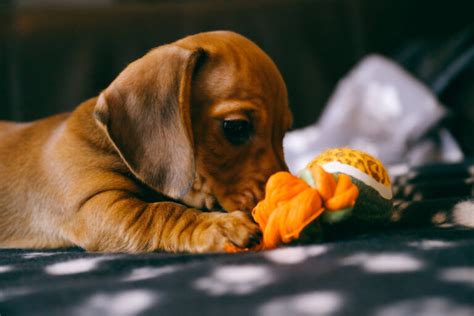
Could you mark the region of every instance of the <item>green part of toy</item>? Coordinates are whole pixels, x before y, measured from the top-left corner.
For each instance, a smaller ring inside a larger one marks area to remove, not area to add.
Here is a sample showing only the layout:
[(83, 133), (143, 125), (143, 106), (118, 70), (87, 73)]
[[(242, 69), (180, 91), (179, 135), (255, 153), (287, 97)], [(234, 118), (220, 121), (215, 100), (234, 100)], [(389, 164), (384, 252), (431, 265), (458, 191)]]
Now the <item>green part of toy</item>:
[(353, 182), (359, 189), (359, 195), (356, 201), (352, 214), (355, 219), (360, 220), (365, 222), (376, 223), (382, 222), (389, 221), (392, 213), (393, 202), (392, 199), (386, 199), (381, 196), (376, 190), (359, 180), (355, 178), (351, 177)]
[[(352, 217), (356, 220), (373, 223), (389, 221), (392, 213), (392, 200), (383, 198), (376, 190), (356, 178), (351, 177), (352, 182), (359, 188), (359, 196), (354, 207), (338, 211), (327, 211), (322, 214), (322, 221), (325, 223), (332, 224), (341, 222), (351, 217)], [(312, 187), (315, 189), (316, 185), (311, 172), (307, 167), (299, 173), (299, 177)], [(339, 173), (334, 173), (333, 175), (337, 181)]]
[(306, 182), (307, 184), (313, 188), (316, 188), (316, 184), (312, 176), (312, 175), (311, 171), (307, 168), (304, 168), (299, 174), (299, 178), (300, 178)]
[[(316, 183), (314, 179), (310, 170), (311, 169), (305, 168), (302, 170), (301, 170), (298, 176), (303, 180), (309, 185), (313, 188), (316, 188)], [(332, 174), (335, 180), (337, 181), (338, 179), (338, 174)]]
[[(353, 208), (347, 208), (342, 210), (334, 211), (326, 211), (323, 213), (321, 218), (323, 222), (331, 224), (337, 223), (343, 221), (348, 218), (352, 215)], [(309, 168), (305, 168), (299, 173), (299, 177), (303, 180), (309, 185), (314, 188), (316, 188), (316, 183)], [(332, 174), (337, 182), (338, 174)]]
[(347, 219), (352, 215), (353, 208), (347, 208), (342, 210), (334, 211), (326, 211), (321, 215), (322, 220), (324, 223), (333, 224), (338, 223)]

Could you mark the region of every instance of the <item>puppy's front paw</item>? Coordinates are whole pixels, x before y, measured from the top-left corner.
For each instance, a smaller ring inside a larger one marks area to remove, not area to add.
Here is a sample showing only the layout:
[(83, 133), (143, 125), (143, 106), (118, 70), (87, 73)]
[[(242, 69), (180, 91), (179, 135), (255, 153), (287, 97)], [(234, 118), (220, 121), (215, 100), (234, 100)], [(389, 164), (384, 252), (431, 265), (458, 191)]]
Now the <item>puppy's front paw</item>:
[(226, 244), (231, 244), (239, 248), (250, 248), (258, 244), (260, 241), (262, 234), (257, 224), (253, 222), (248, 214), (240, 211), (236, 211), (229, 213), (207, 213), (206, 222), (202, 223), (204, 228), (197, 238), (195, 246), (197, 252), (224, 252)]

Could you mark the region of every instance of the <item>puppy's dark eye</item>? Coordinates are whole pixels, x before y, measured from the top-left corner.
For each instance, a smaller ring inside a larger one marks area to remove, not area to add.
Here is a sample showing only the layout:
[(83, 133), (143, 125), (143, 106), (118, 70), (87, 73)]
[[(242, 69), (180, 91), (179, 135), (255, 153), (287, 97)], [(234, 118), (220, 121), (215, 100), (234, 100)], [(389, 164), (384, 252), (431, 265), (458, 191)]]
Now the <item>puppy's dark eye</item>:
[(251, 136), (252, 128), (250, 122), (246, 120), (240, 119), (235, 119), (233, 120), (223, 120), (222, 125), (223, 131), (225, 136), (229, 142), (235, 145), (241, 145), (245, 143), (249, 140)]

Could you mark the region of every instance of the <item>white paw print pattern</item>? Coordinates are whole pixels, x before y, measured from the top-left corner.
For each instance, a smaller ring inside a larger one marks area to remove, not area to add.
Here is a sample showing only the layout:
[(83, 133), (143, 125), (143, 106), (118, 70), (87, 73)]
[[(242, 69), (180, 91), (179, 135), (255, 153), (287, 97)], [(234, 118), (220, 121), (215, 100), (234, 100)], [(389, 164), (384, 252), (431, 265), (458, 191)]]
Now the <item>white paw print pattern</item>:
[(275, 298), (262, 305), (257, 311), (257, 315), (262, 316), (285, 316), (290, 315), (295, 316), (316, 315), (320, 316), (329, 315), (339, 311), (343, 307), (344, 299), (342, 295), (333, 291), (314, 291), (290, 296)]
[(447, 248), (451, 248), (457, 245), (455, 244), (457, 243), (447, 241), (439, 240), (424, 239), (424, 240), (409, 242), (408, 245), (409, 246), (420, 249), (425, 250), (440, 249)]
[(381, 308), (375, 313), (375, 316), (392, 316), (407, 315), (430, 316), (470, 316), (474, 315), (474, 307), (461, 304), (442, 297), (431, 297), (419, 299), (406, 300), (391, 304)]
[(62, 254), (64, 252), (50, 252), (52, 253), (44, 252), (29, 252), (31, 253), (24, 254), (22, 257), (25, 259), (32, 259), (41, 257), (45, 257)]
[(130, 274), (121, 280), (125, 282), (130, 282), (150, 279), (159, 277), (160, 276), (172, 273), (180, 269), (180, 266), (166, 266), (162, 267), (144, 267), (133, 269)]
[(216, 268), (209, 276), (197, 279), (194, 283), (195, 288), (206, 292), (210, 295), (215, 295), (234, 294), (241, 295), (251, 293), (271, 283), (275, 279), (267, 267), (262, 265), (231, 265)]
[(8, 266), (0, 266), (0, 273), (5, 273), (13, 270), (13, 268), (14, 267), (10, 266), (6, 265)]
[(123, 316), (136, 315), (144, 311), (152, 306), (156, 306), (160, 302), (160, 297), (158, 294), (148, 290), (136, 289), (119, 292), (115, 294), (103, 293), (98, 293), (89, 298), (79, 306), (78, 306), (73, 314), (78, 315), (92, 315), (115, 316)]
[(420, 260), (408, 254), (402, 253), (390, 253), (372, 254), (360, 253), (344, 258), (341, 262), (342, 265), (359, 265), (368, 272), (377, 273), (402, 273), (419, 271), (424, 267), (424, 263)]
[(102, 256), (104, 257), (84, 258), (78, 259), (61, 262), (50, 265), (45, 268), (46, 273), (53, 275), (66, 275), (82, 273), (91, 271), (95, 269), (101, 261), (114, 259), (111, 257)]
[(311, 257), (318, 256), (326, 253), (329, 248), (327, 246), (319, 245), (303, 247), (291, 247), (281, 248), (265, 252), (264, 257), (272, 262), (280, 264), (297, 264), (302, 262), (306, 260)]
[(440, 279), (444, 280), (444, 281), (457, 283), (469, 285), (474, 287), (474, 267), (462, 266), (460, 267), (452, 267), (444, 269), (440, 272)]

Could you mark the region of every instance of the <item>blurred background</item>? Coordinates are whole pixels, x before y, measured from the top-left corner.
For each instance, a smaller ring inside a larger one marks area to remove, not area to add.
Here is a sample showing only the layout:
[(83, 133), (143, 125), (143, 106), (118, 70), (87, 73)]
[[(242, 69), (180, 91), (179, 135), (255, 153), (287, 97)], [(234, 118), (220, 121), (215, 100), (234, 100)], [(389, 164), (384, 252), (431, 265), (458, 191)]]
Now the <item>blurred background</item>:
[[(448, 112), (439, 123), (449, 129), (466, 156), (474, 154), (474, 68), (473, 47), (474, 0), (437, 1), (433, 0), (300, 0), (204, 1), (182, 0), (177, 1), (99, 0), (0, 0), (0, 119), (27, 121), (64, 111), (70, 111), (82, 101), (97, 94), (108, 85), (126, 65), (152, 48), (198, 32), (224, 29), (239, 32), (254, 41), (272, 57), (280, 69), (287, 84), (296, 129), (315, 123), (325, 107), (338, 82), (360, 61), (369, 54), (378, 53), (395, 61), (416, 78), (429, 86)], [(439, 76), (447, 74), (449, 79), (440, 82)]]

